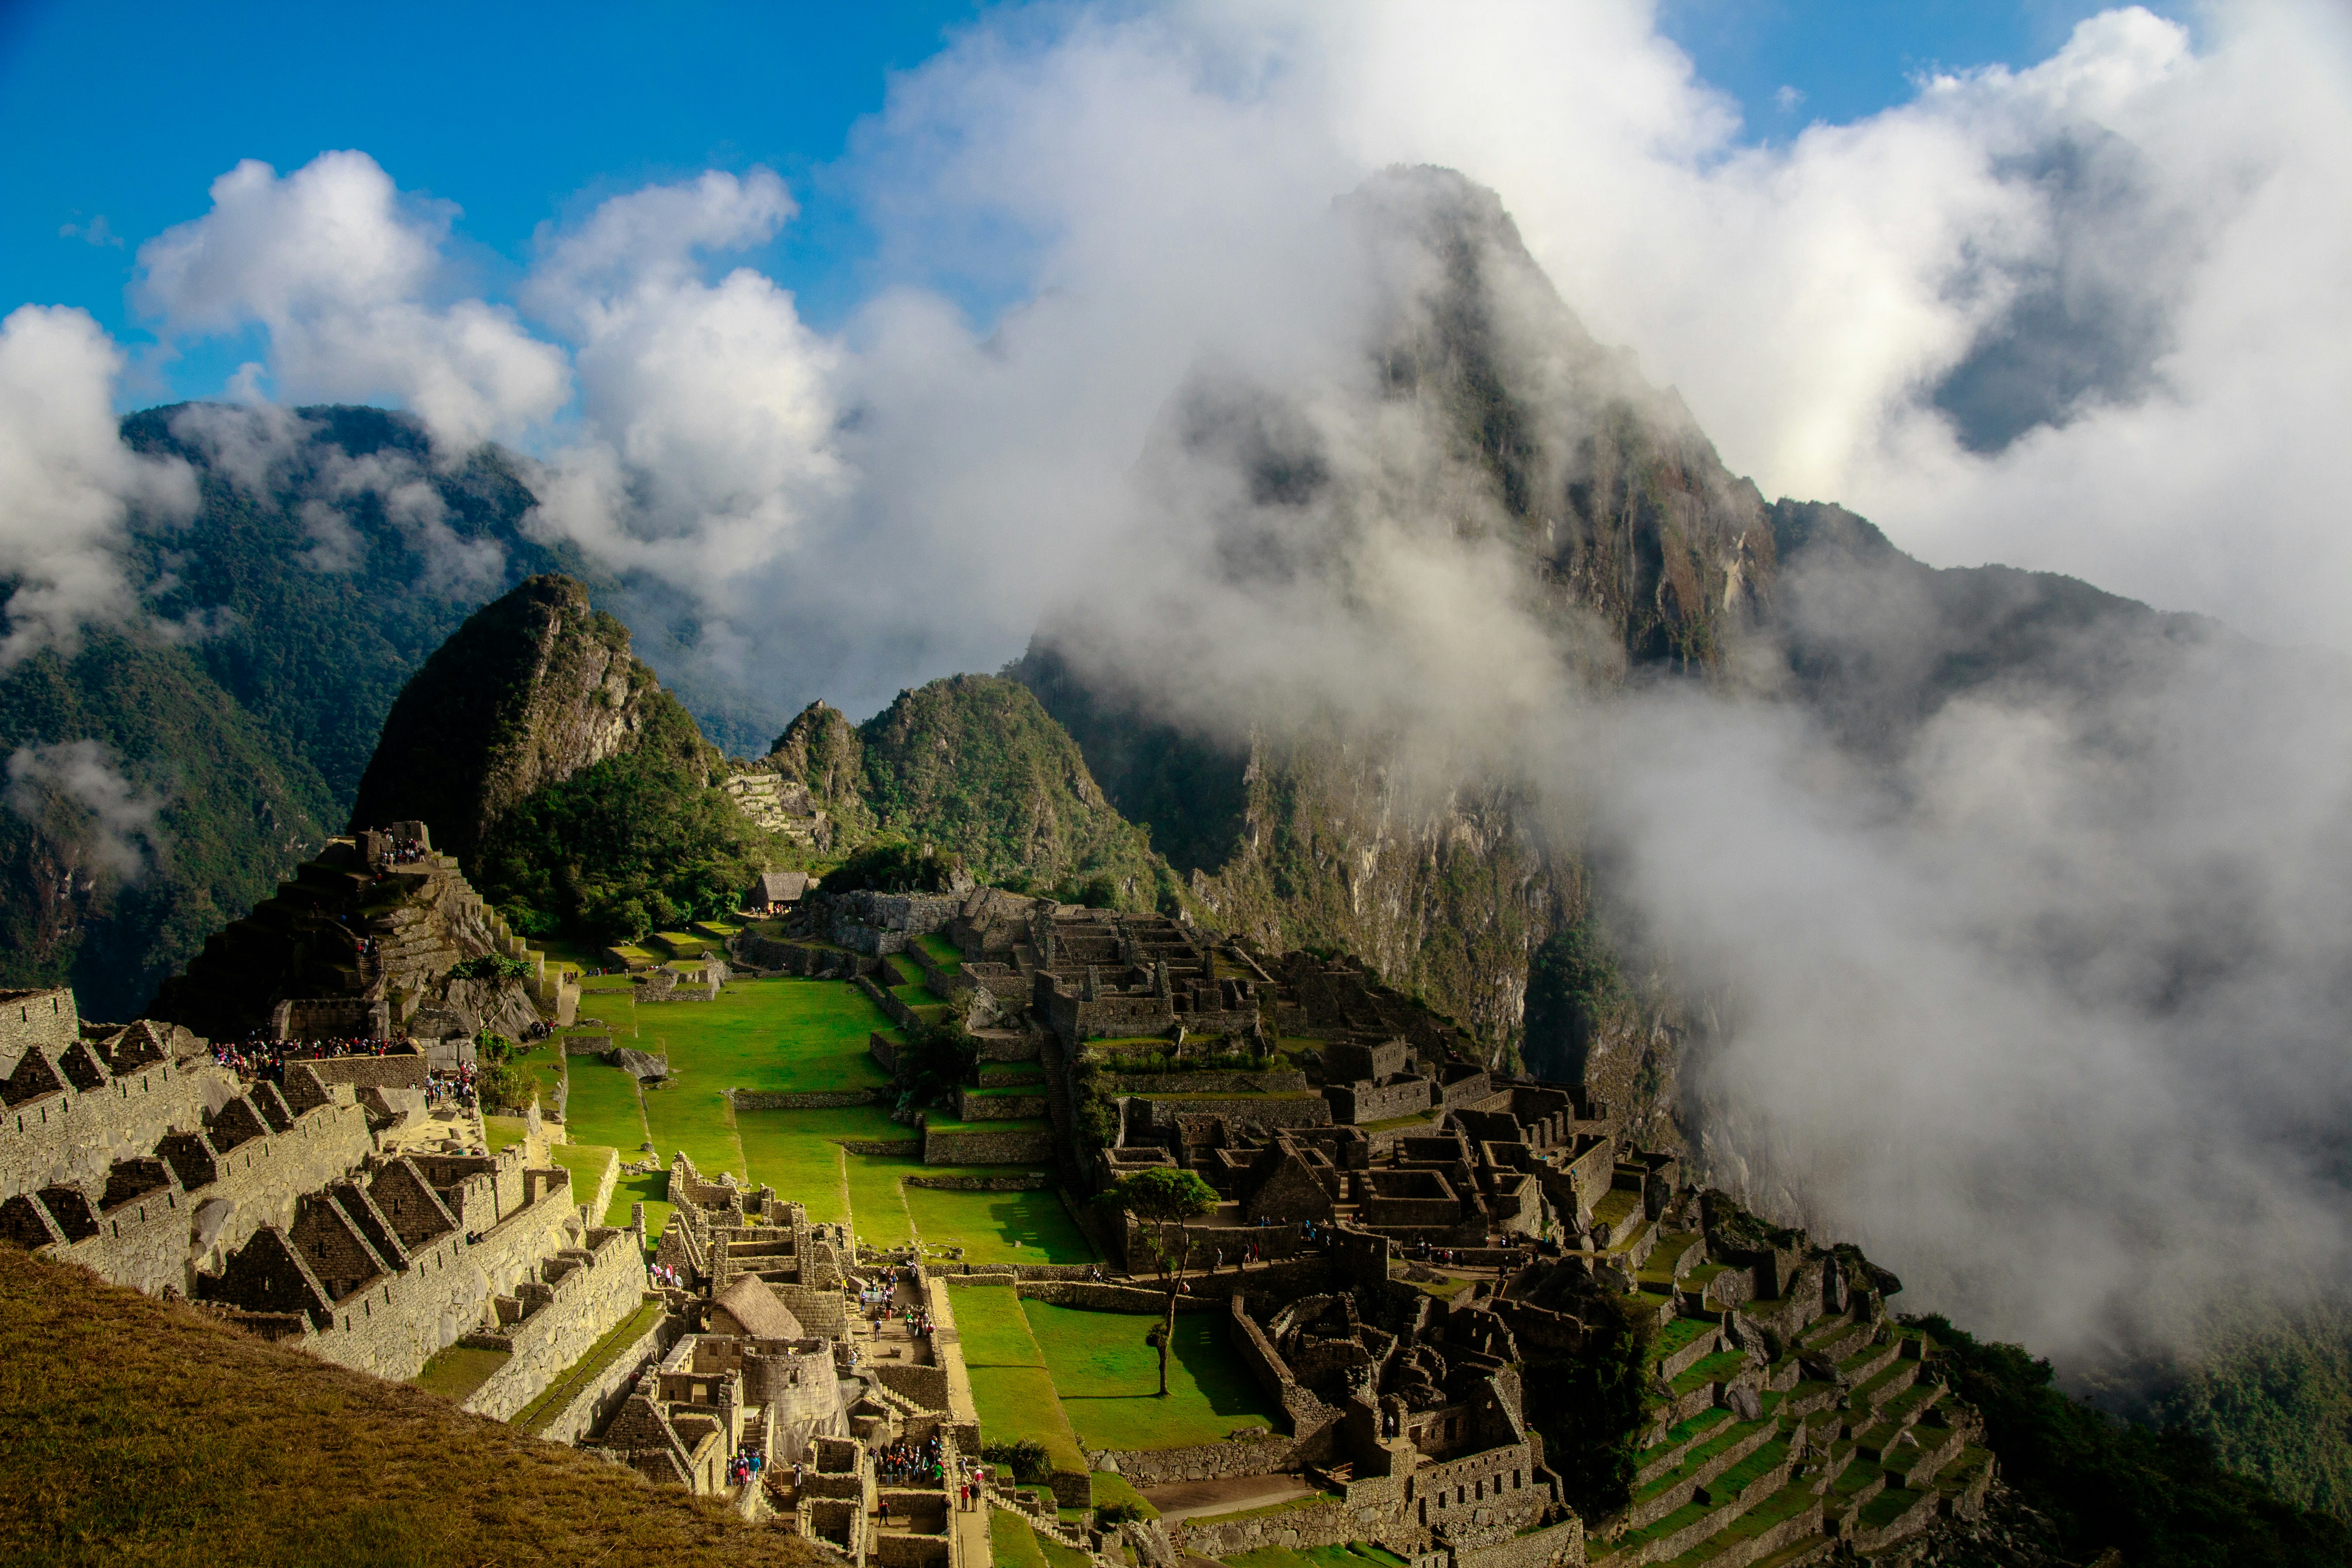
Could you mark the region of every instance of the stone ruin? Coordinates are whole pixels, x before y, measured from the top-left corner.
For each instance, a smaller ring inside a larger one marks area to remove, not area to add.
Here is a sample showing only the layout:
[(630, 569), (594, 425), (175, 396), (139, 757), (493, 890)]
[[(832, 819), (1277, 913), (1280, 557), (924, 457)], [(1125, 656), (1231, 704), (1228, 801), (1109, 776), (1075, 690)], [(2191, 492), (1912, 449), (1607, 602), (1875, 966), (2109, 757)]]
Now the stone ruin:
[[(570, 1020), (578, 997), (467, 883), (453, 858), (432, 851), (425, 825), (412, 822), (334, 838), (246, 917), (213, 935), (184, 972), (165, 981), (150, 1013), (216, 1040), (408, 1037), (427, 1042), (436, 1067), (470, 1059), (470, 1040), (483, 1027), (520, 1039)], [(464, 978), (451, 973), (467, 962), (496, 955), (525, 963), (524, 978)]]
[(484, 1414), (510, 1415), (645, 1298), (643, 1237), (593, 1223), (565, 1169), (531, 1166), (520, 1145), (490, 1156), (448, 1153), (410, 1136), (426, 1068), (423, 1053), (289, 1062), (276, 1074), (221, 1066), (205, 1041), (182, 1026), (146, 1018), (127, 1026), (83, 1025), (68, 990), (7, 993), (0, 1037), (0, 1233), (19, 1245), (152, 1294), (185, 1300), (268, 1338), (296, 1342), (324, 1359), (393, 1380), (414, 1378), (438, 1352), (460, 1344), (500, 1358), (465, 1405)]

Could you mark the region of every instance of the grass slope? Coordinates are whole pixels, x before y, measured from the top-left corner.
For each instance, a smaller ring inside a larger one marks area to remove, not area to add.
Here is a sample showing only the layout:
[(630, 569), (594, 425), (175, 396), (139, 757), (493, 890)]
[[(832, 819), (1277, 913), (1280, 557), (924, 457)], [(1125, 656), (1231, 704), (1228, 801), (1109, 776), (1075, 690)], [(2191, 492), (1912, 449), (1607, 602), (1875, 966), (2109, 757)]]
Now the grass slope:
[(457, 1410), (432, 1395), (327, 1364), (4, 1245), (0, 1248), (0, 1464), (14, 1479), (0, 1496), (0, 1561), (76, 1568), (98, 1564), (174, 1568), (465, 1568), (603, 1562), (701, 1565), (812, 1564), (814, 1553), (796, 1539), (739, 1524), (719, 1502), (650, 1485), (631, 1472)]

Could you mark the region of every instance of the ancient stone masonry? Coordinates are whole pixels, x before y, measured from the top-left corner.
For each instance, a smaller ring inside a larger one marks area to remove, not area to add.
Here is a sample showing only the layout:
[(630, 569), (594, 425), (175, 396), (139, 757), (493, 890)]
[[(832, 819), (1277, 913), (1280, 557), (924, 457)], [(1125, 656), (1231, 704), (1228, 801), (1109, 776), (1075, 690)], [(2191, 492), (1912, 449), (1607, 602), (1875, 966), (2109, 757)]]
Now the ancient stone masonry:
[(520, 1145), (491, 1157), (397, 1152), (390, 1141), (424, 1076), (421, 1053), (286, 1062), (274, 1078), (221, 1065), (205, 1041), (179, 1026), (145, 1018), (126, 1026), (81, 1024), (68, 993), (12, 995), (21, 1048), (0, 1079), (0, 1230), (11, 1240), (146, 1292), (194, 1300), (273, 1338), (297, 1341), (325, 1359), (394, 1380), (415, 1377), (435, 1353), (460, 1340), (506, 1356), (479, 1395), (497, 1415), (520, 1406), (641, 1300), (646, 1284), (640, 1237), (585, 1224), (564, 1170), (530, 1168)]
[[(453, 858), (432, 852), (424, 825), (411, 822), (334, 839), (248, 916), (215, 934), (182, 974), (166, 981), (152, 1012), (214, 1038), (237, 1040), (258, 1033), (276, 1039), (411, 1037), (429, 1041), (464, 1041), (484, 1026), (517, 1038), (537, 1033), (544, 1021), (560, 1021), (562, 989), (546, 972), (543, 957), (527, 947), (465, 882)], [(523, 979), (462, 977), (451, 972), (467, 962), (496, 956), (517, 960), (527, 967)]]

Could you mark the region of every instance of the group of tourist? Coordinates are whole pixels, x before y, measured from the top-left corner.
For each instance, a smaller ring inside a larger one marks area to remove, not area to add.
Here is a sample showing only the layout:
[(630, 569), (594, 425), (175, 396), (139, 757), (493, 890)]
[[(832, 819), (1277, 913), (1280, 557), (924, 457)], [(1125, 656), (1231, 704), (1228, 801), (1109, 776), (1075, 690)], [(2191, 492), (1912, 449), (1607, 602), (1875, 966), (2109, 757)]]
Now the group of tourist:
[(739, 1455), (730, 1461), (728, 1471), (729, 1484), (739, 1486), (747, 1483), (761, 1474), (765, 1468), (765, 1455), (754, 1453), (746, 1455)]
[[(1236, 1246), (1234, 1250), (1234, 1258), (1237, 1271), (1265, 1259), (1265, 1247), (1259, 1243), (1253, 1241)], [(1208, 1273), (1213, 1276), (1226, 1260), (1226, 1251), (1222, 1246), (1212, 1249)]]
[(656, 1262), (651, 1266), (649, 1273), (656, 1284), (672, 1289), (688, 1289), (688, 1283), (682, 1272), (671, 1266)]
[(412, 838), (387, 838), (383, 851), (377, 864), (381, 866), (406, 865), (421, 862), (431, 853), (423, 843)]
[(475, 1068), (470, 1063), (450, 1069), (434, 1069), (424, 1085), (428, 1107), (436, 1109), (446, 1105), (453, 1105), (461, 1109), (471, 1109), (476, 1102)]
[(889, 1285), (868, 1282), (860, 1288), (858, 1295), (861, 1309), (868, 1321), (877, 1322), (882, 1321), (889, 1308), (894, 1290)]
[(243, 1042), (214, 1042), (213, 1052), (216, 1063), (249, 1075), (268, 1076), (282, 1079), (283, 1066), (290, 1061), (331, 1059), (357, 1056), (383, 1056), (400, 1042), (393, 1039), (362, 1037), (301, 1041), (270, 1040), (257, 1031)]
[(924, 1484), (939, 1480), (941, 1477), (940, 1447), (938, 1437), (919, 1443), (900, 1438), (885, 1447), (876, 1457), (877, 1479), (885, 1484)]

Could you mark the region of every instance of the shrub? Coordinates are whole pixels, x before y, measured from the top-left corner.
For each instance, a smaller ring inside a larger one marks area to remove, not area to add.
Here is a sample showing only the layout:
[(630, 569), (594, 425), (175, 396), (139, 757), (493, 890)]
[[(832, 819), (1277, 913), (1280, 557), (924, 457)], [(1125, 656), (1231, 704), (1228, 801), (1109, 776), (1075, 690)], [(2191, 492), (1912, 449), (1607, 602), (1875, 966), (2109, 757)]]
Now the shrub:
[(521, 979), (530, 973), (530, 965), (523, 960), (496, 953), (488, 953), (461, 961), (450, 969), (450, 977), (457, 979), (483, 980)]
[(987, 1463), (1005, 1465), (1011, 1468), (1017, 1482), (1027, 1483), (1042, 1481), (1050, 1474), (1049, 1459), (1044, 1445), (1034, 1438), (1024, 1438), (1012, 1442), (994, 1442), (983, 1444), (981, 1456)]

